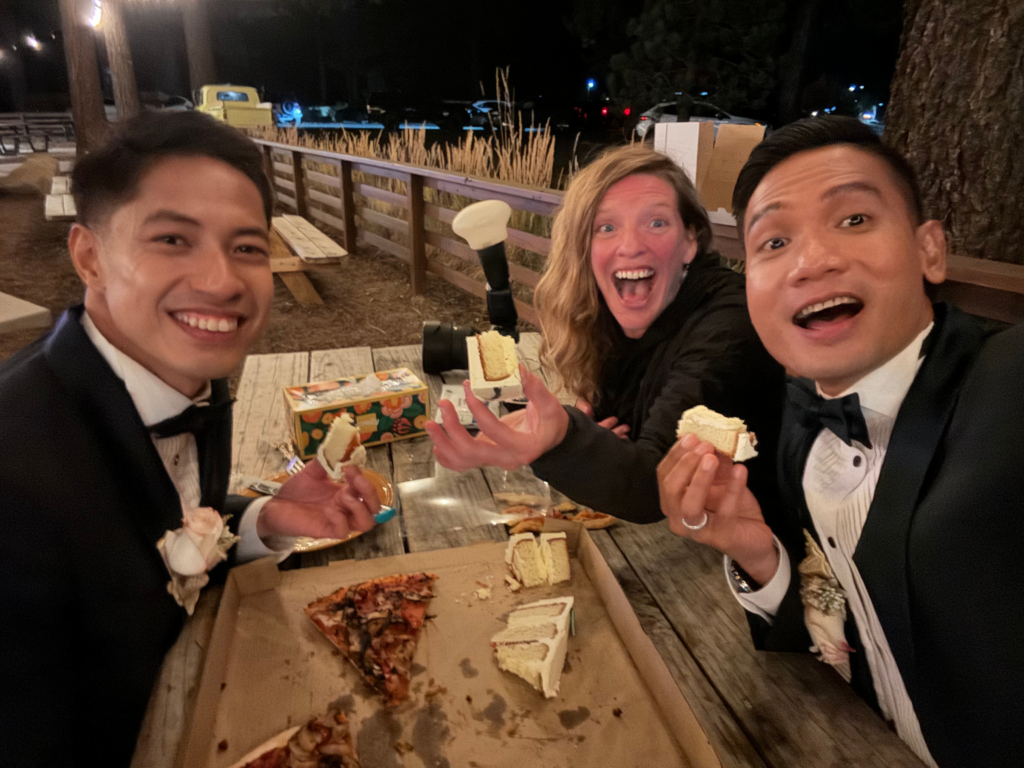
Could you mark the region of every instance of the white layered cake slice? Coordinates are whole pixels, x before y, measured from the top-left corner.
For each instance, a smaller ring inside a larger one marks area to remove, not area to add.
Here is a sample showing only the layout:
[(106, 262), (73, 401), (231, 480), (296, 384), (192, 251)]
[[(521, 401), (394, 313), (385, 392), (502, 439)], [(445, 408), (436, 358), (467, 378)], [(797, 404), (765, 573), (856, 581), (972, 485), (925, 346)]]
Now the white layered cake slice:
[(539, 546), (542, 559), (546, 568), (548, 584), (554, 584), (569, 581), (571, 574), (570, 569), (567, 536), (563, 531), (555, 533), (541, 533)]
[(474, 394), (479, 398), (486, 401), (498, 399), (520, 399), (523, 393), (518, 367), (518, 358), (515, 341), (511, 338), (495, 331), (489, 331), (466, 339), (471, 388)]
[(554, 698), (559, 691), (560, 679), (566, 656), (571, 613), (574, 601), (572, 597), (561, 597), (523, 605), (510, 613), (507, 627), (491, 639), (499, 668), (520, 676), (548, 698)]
[(506, 549), (505, 560), (514, 578), (525, 587), (531, 587), (568, 581), (571, 576), (566, 533), (562, 532), (541, 534), (539, 540), (531, 533), (524, 533), (511, 536)]
[(332, 479), (339, 481), (343, 476), (343, 468), (350, 464), (362, 467), (366, 465), (366, 449), (361, 445), (359, 429), (355, 426), (352, 415), (344, 410), (336, 415), (326, 436), (318, 448), (317, 458)]
[(512, 574), (523, 586), (528, 587), (538, 586), (547, 583), (547, 570), (536, 539), (530, 532), (511, 536), (506, 549), (505, 560)]
[(677, 426), (677, 438), (681, 438), (686, 434), (694, 434), (702, 441), (709, 442), (720, 452), (734, 461), (741, 462), (759, 455), (755, 448), (757, 443), (755, 434), (747, 430), (745, 422), (738, 418), (726, 417), (702, 405), (685, 410)]

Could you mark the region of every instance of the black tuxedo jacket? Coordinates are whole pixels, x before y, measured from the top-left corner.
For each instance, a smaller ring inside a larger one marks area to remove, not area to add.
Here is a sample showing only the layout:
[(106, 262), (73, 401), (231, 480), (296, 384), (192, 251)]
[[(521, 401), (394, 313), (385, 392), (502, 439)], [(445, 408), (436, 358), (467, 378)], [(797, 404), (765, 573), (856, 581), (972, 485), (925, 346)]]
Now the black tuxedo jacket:
[[(154, 545), (166, 530), (181, 527), (181, 509), (178, 495), (124, 385), (89, 340), (81, 324), (81, 306), (65, 312), (52, 332), (0, 365), (0, 655), (0, 762), (13, 766), (128, 766), (141, 721), (164, 655), (180, 631), (185, 614), (165, 589), (170, 578)], [(230, 464), (231, 414), (226, 413), (199, 456), (207, 490), (202, 503), (224, 511)], [(214, 398), (226, 395), (226, 381), (214, 381)]]
[[(1024, 761), (1024, 591), (1021, 580), (1024, 545), (1024, 324), (996, 333), (987, 332), (969, 316), (948, 305), (937, 304), (934, 329), (925, 343), (926, 357), (898, 413), (876, 490), (854, 557), (911, 698), (929, 749), (939, 766), (1018, 766)], [(796, 567), (805, 555), (802, 528), (817, 536), (801, 489), (803, 472), (815, 435), (802, 427), (789, 409), (784, 416), (779, 458), (783, 505), (768, 521), (788, 550), (792, 569), (791, 585), (772, 626), (748, 613), (757, 646), (768, 650), (807, 650), (811, 642), (805, 628)], [(864, 653), (851, 654), (855, 687), (872, 705), (877, 705)], [(846, 636), (856, 649), (860, 639), (851, 619)]]

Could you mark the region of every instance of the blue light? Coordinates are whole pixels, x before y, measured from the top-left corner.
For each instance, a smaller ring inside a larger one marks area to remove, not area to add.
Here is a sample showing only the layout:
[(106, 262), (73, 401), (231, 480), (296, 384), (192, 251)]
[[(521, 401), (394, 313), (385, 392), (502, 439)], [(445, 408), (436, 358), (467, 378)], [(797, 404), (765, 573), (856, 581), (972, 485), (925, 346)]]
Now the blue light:
[(596, 88), (596, 81), (593, 79), (588, 79), (587, 84), (587, 89), (590, 90)]
[(702, 96), (708, 96), (708, 92), (706, 91), (704, 91), (699, 94)]
[(850, 92), (854, 92), (857, 88), (856, 85), (850, 85), (848, 89)]

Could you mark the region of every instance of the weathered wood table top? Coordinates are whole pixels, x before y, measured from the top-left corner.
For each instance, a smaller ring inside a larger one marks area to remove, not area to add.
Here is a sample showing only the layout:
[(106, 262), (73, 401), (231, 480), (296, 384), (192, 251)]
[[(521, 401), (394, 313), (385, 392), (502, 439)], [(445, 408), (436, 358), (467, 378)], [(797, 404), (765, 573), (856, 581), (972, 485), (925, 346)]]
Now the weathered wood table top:
[[(727, 768), (813, 766), (922, 766), (915, 756), (830, 668), (807, 654), (762, 653), (753, 649), (744, 612), (731, 594), (723, 574), (721, 557), (713, 551), (672, 534), (665, 523), (643, 526), (619, 521), (613, 528), (590, 532), (721, 760)], [(514, 474), (492, 469), (455, 473), (435, 464), (429, 439), (424, 437), (368, 448), (368, 465), (389, 479), (398, 490), (400, 517), (335, 548), (293, 556), (300, 567), (315, 567), (339, 559), (362, 559), (462, 546), (476, 542), (508, 539), (504, 526), (492, 524), (500, 508), (492, 494), (536, 483), (527, 469)], [(360, 348), (250, 356), (246, 361), (234, 411), (233, 472), (265, 477), (283, 470), (283, 460), (275, 446), (290, 436), (281, 390), (283, 386), (408, 366), (429, 385), (432, 413), (444, 382), (439, 377), (423, 375), (419, 345), (378, 348)], [(221, 591), (209, 588), (166, 659), (138, 741), (132, 768), (175, 767), (188, 725)], [(539, 335), (523, 333), (519, 357), (544, 377), (538, 358)]]

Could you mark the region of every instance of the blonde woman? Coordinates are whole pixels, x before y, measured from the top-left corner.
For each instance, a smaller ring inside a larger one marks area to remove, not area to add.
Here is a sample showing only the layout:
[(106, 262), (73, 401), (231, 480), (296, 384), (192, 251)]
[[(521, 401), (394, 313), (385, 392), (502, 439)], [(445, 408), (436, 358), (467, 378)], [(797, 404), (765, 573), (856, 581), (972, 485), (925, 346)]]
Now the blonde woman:
[(482, 430), (474, 438), (461, 426), (450, 402), (440, 403), (443, 424), (426, 424), (439, 463), (457, 471), (490, 464), (511, 469), (529, 463), (537, 475), (574, 500), (610, 514), (640, 522), (661, 520), (656, 467), (675, 440), (675, 426), (682, 412), (698, 403), (746, 420), (770, 455), (751, 463), (751, 484), (771, 494), (774, 438), (777, 433), (783, 393), (783, 371), (766, 353), (749, 321), (742, 276), (723, 266), (712, 249), (712, 226), (691, 182), (673, 161), (641, 145), (612, 149), (579, 173), (570, 186), (554, 222), (551, 254), (536, 293), (544, 339), (541, 359), (562, 378), (563, 386), (578, 398), (575, 407), (563, 407), (539, 379), (521, 367), (528, 407), (498, 420), (466, 388), (467, 400)]

